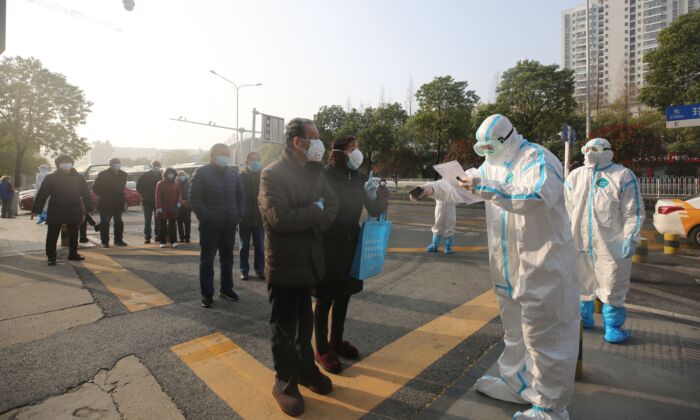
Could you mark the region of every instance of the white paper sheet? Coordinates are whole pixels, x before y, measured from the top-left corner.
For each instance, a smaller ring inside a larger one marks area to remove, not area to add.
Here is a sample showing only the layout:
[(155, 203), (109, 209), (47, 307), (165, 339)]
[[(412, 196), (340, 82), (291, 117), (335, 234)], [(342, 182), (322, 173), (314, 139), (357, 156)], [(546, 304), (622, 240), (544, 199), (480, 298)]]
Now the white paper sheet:
[[(458, 185), (457, 177), (465, 178), (465, 173), (460, 164), (456, 161), (452, 161), (445, 163), (432, 166), (442, 177), (447, 182), (454, 188), (457, 193), (466, 204), (471, 204), (483, 201), (485, 201), (477, 195), (473, 194), (462, 188)], [(473, 168), (465, 172), (467, 175), (472, 176), (478, 176), (478, 172)]]

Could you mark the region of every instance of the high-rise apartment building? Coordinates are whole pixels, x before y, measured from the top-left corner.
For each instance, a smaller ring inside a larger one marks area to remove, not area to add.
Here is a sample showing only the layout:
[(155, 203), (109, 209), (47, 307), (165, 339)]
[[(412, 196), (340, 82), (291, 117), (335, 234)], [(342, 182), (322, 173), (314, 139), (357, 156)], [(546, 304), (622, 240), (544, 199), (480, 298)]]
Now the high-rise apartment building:
[(700, 0), (591, 0), (589, 20), (590, 34), (586, 33), (586, 14), (585, 5), (562, 11), (562, 29), (561, 48), (562, 66), (574, 71), (576, 86), (575, 94), (579, 103), (585, 106), (588, 74), (586, 68), (586, 42), (590, 43), (591, 102), (594, 113), (620, 98), (626, 99), (630, 104), (634, 104), (648, 68), (643, 62), (644, 55), (655, 49), (658, 45), (657, 37), (660, 31), (668, 26), (673, 20), (686, 13), (700, 9)]

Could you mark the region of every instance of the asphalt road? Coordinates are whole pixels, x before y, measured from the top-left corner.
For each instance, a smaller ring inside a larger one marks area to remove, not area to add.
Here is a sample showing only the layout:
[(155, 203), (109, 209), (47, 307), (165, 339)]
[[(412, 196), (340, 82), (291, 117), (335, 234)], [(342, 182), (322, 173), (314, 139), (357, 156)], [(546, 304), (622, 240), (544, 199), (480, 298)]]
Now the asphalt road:
[[(167, 249), (157, 255), (127, 251), (108, 254), (127, 271), (144, 280), (171, 300), (172, 304), (132, 313), (90, 269), (75, 266), (84, 285), (89, 289), (105, 316), (95, 323), (78, 327), (35, 341), (0, 349), (0, 413), (62, 393), (91, 379), (99, 370), (112, 368), (117, 361), (129, 355), (137, 355), (188, 419), (221, 419), (238, 418), (237, 414), (223, 401), (172, 351), (170, 347), (216, 332), (222, 333), (267, 368), (272, 368), (267, 321), (269, 310), (265, 283), (259, 279), (243, 282), (236, 278), (234, 287), (242, 299), (235, 303), (215, 299), (214, 309), (200, 308), (197, 244), (190, 244), (177, 249)], [(405, 249), (388, 254), (383, 274), (366, 282), (364, 291), (352, 298), (346, 326), (346, 338), (358, 347), (363, 356), (371, 355), (403, 336), (490, 290), (483, 209), (458, 209), (458, 227), (454, 246), (479, 247), (451, 255), (411, 252), (409, 248), (422, 248), (430, 242), (433, 206), (393, 204), (389, 217), (394, 224), (389, 247)], [(449, 351), (371, 411), (370, 417), (412, 418), (417, 415), (468, 369), (501, 337), (500, 321), (494, 319)], [(629, 302), (666, 310), (681, 310), (689, 315), (700, 316), (700, 305), (690, 303), (700, 301), (700, 286), (697, 281), (698, 256), (665, 258), (653, 255), (654, 266), (635, 267)], [(126, 241), (131, 245), (142, 244), (140, 207), (126, 213)], [(195, 223), (192, 238), (197, 239)]]

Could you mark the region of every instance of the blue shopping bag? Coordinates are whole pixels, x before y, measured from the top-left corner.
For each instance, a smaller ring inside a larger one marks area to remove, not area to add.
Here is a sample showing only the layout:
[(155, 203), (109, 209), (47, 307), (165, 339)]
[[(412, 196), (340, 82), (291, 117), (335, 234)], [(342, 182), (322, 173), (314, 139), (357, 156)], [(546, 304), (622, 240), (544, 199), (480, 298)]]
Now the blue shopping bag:
[(359, 280), (363, 280), (381, 273), (383, 268), (386, 252), (388, 240), (391, 232), (392, 224), (386, 220), (386, 214), (384, 213), (376, 220), (368, 220), (363, 223), (355, 253), (353, 263), (350, 274), (351, 277)]

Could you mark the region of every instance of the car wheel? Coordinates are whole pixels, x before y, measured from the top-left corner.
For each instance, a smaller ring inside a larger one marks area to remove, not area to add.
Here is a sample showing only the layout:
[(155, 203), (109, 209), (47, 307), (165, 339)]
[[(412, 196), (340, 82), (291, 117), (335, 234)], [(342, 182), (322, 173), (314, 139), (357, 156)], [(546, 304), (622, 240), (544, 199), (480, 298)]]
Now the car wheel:
[(697, 226), (696, 226), (692, 229), (691, 230), (688, 236), (691, 242), (696, 246), (700, 247), (700, 225), (699, 225)]

